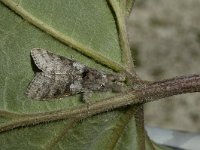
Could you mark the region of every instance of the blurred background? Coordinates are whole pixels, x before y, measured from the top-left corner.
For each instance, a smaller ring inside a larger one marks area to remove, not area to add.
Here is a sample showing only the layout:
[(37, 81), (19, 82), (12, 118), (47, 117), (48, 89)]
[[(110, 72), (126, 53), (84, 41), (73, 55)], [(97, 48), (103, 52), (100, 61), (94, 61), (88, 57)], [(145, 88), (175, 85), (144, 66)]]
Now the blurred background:
[[(173, 77), (183, 75), (198, 73), (200, 73), (200, 0), (136, 0), (133, 10), (128, 20), (128, 29), (129, 39), (133, 53), (138, 74), (144, 79), (154, 81)], [(146, 104), (145, 105), (145, 123), (148, 125), (159, 127), (200, 133), (200, 93), (195, 93), (191, 94), (188, 94), (176, 96)]]

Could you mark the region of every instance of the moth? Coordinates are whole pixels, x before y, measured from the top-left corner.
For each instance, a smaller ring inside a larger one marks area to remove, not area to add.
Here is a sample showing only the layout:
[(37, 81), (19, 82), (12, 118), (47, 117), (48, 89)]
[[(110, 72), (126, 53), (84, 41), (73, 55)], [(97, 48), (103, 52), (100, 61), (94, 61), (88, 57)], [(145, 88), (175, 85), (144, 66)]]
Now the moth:
[(27, 88), (26, 93), (27, 97), (38, 100), (42, 100), (60, 98), (81, 93), (83, 94), (83, 100), (87, 101), (88, 97), (92, 92), (96, 91), (100, 92), (107, 91), (119, 92), (123, 90), (126, 86), (125, 82), (126, 78), (123, 76), (116, 73), (106, 73), (89, 67), (85, 65), (74, 60), (69, 59), (62, 56), (57, 55), (40, 48), (35, 48), (31, 50), (31, 56), (36, 66), (40, 71), (36, 72), (34, 79), (32, 80)]

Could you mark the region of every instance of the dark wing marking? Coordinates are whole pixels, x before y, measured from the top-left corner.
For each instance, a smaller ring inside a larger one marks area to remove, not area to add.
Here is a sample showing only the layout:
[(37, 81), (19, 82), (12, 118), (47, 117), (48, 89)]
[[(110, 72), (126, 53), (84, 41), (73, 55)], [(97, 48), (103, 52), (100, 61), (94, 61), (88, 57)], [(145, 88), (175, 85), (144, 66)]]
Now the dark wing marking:
[(71, 85), (70, 81), (70, 76), (64, 75), (63, 74), (59, 75), (54, 75), (41, 72), (38, 72), (32, 81), (29, 85), (26, 92), (27, 97), (34, 99), (40, 100), (49, 99), (58, 98), (66, 96), (71, 95), (70, 89), (69, 86)]

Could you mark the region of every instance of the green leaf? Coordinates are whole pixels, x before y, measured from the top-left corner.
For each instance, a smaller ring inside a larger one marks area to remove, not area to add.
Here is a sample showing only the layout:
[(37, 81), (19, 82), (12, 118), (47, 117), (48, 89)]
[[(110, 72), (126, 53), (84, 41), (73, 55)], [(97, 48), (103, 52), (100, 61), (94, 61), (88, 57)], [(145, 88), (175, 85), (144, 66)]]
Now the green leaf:
[[(122, 109), (106, 112), (81, 120), (77, 116), (73, 118), (60, 117), (73, 108), (85, 106), (78, 95), (63, 98), (59, 100), (45, 101), (34, 101), (26, 97), (24, 93), (29, 82), (33, 79), (34, 75), (33, 69), (31, 65), (30, 50), (37, 47), (46, 49), (56, 54), (71, 58), (94, 68), (109, 72), (126, 69), (126, 63), (122, 62), (123, 58), (123, 47), (120, 46), (120, 37), (115, 17), (110, 5), (106, 0), (45, 0), (1, 0), (0, 7), (0, 105), (0, 141), (1, 149), (85, 149), (89, 149), (93, 150), (104, 149), (137, 149), (144, 146), (144, 135), (146, 134), (143, 130), (143, 111), (142, 106), (127, 107)], [(96, 93), (93, 97), (94, 100), (100, 100), (115, 94), (109, 93)]]

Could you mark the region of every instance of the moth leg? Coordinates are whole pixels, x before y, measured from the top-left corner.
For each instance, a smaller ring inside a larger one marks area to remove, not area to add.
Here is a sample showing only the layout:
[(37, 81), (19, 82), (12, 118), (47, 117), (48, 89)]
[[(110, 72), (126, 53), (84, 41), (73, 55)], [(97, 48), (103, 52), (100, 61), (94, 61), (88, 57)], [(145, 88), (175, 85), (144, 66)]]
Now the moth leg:
[(92, 94), (93, 92), (88, 90), (84, 90), (84, 92), (82, 94), (82, 98), (83, 102), (85, 102), (87, 106), (88, 111), (88, 115), (90, 113), (89, 110), (90, 103), (91, 101)]
[(88, 105), (91, 101), (91, 99), (93, 92), (89, 90), (84, 90), (84, 92), (82, 94), (82, 98), (83, 102), (87, 103)]

